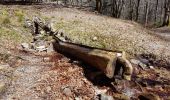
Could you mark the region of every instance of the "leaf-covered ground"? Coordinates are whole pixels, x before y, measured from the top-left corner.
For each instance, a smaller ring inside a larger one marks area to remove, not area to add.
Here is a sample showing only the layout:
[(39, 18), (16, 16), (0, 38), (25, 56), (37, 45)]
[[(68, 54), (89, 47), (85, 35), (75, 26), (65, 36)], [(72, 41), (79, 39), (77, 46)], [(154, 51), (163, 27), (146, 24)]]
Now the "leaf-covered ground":
[[(30, 99), (45, 100), (53, 100), (57, 99), (66, 100), (78, 99), (87, 100), (94, 99), (97, 93), (105, 93), (114, 97), (116, 100), (134, 98), (139, 93), (151, 92), (156, 94), (165, 99), (169, 100), (170, 88), (170, 73), (169, 69), (165, 69), (170, 66), (168, 64), (166, 68), (162, 68), (165, 66), (156, 66), (152, 69), (143, 69), (136, 65), (133, 65), (134, 69), (133, 81), (123, 81), (116, 85), (112, 85), (112, 82), (102, 76), (96, 79), (93, 78), (93, 72), (90, 66), (78, 65), (70, 61), (69, 58), (57, 53), (47, 54), (49, 53), (38, 53), (21, 51), (20, 43), (25, 42), (32, 42), (32, 37), (28, 28), (24, 28), (25, 19), (31, 19), (35, 16), (39, 16), (47, 21), (52, 22), (56, 31), (62, 31), (74, 42), (96, 47), (118, 50), (124, 50), (128, 53), (130, 58), (138, 54), (154, 54), (159, 59), (163, 59), (170, 60), (170, 42), (157, 36), (151, 31), (145, 29), (136, 23), (104, 16), (85, 11), (78, 10), (73, 8), (59, 8), (54, 6), (48, 5), (24, 6), (15, 6), (17, 5), (4, 6), (0, 5), (0, 21), (1, 25), (0, 30), (0, 45), (2, 45), (0, 49), (0, 85), (1, 99), (13, 99), (26, 100)], [(121, 93), (116, 92), (115, 89), (121, 92)], [(97, 36), (96, 40), (92, 39)], [(90, 68), (84, 69), (88, 67)]]

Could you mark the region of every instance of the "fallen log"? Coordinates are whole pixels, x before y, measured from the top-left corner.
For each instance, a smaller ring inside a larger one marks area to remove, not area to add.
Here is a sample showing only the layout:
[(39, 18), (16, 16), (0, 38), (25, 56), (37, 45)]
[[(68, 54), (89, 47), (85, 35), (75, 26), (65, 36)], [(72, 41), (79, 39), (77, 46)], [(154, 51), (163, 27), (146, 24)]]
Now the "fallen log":
[[(54, 49), (59, 52), (63, 54), (65, 54), (75, 58), (88, 64), (94, 67), (95, 67), (103, 72), (109, 78), (113, 78), (116, 72), (114, 71), (120, 71), (115, 69), (118, 69), (123, 68), (123, 72), (122, 74), (123, 78), (127, 80), (131, 80), (131, 76), (133, 71), (133, 68), (129, 61), (125, 58), (125, 53), (115, 52), (107, 50), (105, 50), (97, 48), (90, 47), (73, 43), (65, 42), (64, 42), (60, 40), (56, 37), (55, 38), (54, 36), (55, 40), (53, 43)], [(118, 67), (120, 68), (115, 68)]]
[(107, 50), (87, 46), (73, 43), (68, 42), (64, 42), (54, 35), (54, 33), (48, 26), (41, 22), (37, 20), (35, 20), (34, 23), (38, 24), (41, 28), (51, 35), (53, 35), (54, 40), (53, 42), (53, 46), (56, 51), (61, 53), (65, 55), (68, 55), (86, 63), (91, 66), (96, 68), (103, 72), (108, 78), (112, 78), (119, 72), (122, 67), (123, 70), (122, 75), (123, 79), (130, 80), (131, 80), (131, 76), (133, 71), (133, 68), (130, 62), (127, 60), (124, 52)]

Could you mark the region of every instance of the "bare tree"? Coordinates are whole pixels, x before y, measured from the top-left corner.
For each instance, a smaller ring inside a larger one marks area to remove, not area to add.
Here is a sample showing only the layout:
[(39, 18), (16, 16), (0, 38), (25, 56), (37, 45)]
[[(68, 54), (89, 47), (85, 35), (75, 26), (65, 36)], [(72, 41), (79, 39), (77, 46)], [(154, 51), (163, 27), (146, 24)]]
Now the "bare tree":
[(123, 10), (124, 0), (112, 0), (112, 16), (116, 18), (119, 18), (121, 14), (122, 8)]
[(100, 13), (102, 13), (102, 4), (103, 4), (102, 0), (96, 0), (96, 8), (95, 9)]
[(138, 21), (139, 11), (140, 0), (137, 0), (136, 6), (135, 9), (136, 7), (136, 12), (135, 21)]
[(165, 10), (164, 15), (163, 22), (162, 26), (168, 26), (169, 24), (169, 18), (170, 14), (169, 16), (170, 8), (170, 0), (165, 0), (164, 5), (164, 10), (165, 8), (164, 12)]

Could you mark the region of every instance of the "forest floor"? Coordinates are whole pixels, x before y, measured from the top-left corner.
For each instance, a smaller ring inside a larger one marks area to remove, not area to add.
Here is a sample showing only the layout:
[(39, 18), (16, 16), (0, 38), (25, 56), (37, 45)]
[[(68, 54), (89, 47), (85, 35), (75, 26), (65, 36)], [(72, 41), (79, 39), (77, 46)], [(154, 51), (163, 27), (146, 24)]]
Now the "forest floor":
[(168, 41), (170, 41), (170, 27), (160, 27), (162, 28), (153, 29), (154, 32), (161, 37), (163, 38), (161, 39), (164, 39)]
[[(0, 53), (0, 89), (1, 99), (8, 100), (10, 99), (15, 100), (60, 100), (92, 100), (97, 98), (100, 93), (104, 97), (110, 98), (111, 95), (115, 100), (135, 98), (141, 93), (146, 93), (150, 92), (158, 95), (165, 100), (169, 100), (170, 88), (170, 65), (163, 60), (170, 61), (170, 42), (166, 35), (156, 35), (159, 33), (166, 33), (169, 37), (169, 32), (159, 31), (160, 29), (150, 31), (144, 28), (137, 23), (118, 19), (114, 19), (110, 17), (104, 16), (90, 12), (78, 10), (74, 8), (65, 8), (46, 5), (27, 6), (15, 5), (4, 6), (0, 5), (0, 27), (0, 46), (1, 44)], [(26, 51), (21, 48), (21, 43), (31, 43), (32, 38), (30, 29), (25, 28), (25, 20), (28, 19), (32, 20), (34, 16), (40, 17), (53, 24), (55, 31), (61, 31), (74, 42), (90, 46), (115, 50), (124, 50), (129, 54), (128, 59), (136, 59), (137, 55), (144, 54), (152, 54), (157, 57), (153, 60), (158, 60), (153, 65), (153, 67), (144, 69), (133, 63), (134, 71), (132, 81), (122, 81), (117, 85), (113, 85), (111, 81), (101, 75), (99, 78), (93, 78), (93, 70), (88, 66), (75, 63), (65, 56), (55, 52), (50, 53), (44, 52), (34, 52)]]

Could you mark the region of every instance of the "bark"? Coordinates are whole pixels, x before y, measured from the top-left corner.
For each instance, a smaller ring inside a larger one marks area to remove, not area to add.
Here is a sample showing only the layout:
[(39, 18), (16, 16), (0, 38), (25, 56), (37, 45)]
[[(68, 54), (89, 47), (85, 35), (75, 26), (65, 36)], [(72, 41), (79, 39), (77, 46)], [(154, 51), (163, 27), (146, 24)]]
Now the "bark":
[(169, 18), (170, 14), (169, 16), (170, 6), (169, 8), (170, 4), (170, 0), (165, 0), (164, 7), (165, 11), (164, 14), (163, 22), (162, 26), (168, 26), (169, 24)]
[(96, 0), (96, 10), (100, 13), (102, 13), (102, 0)]
[(138, 21), (139, 11), (140, 0), (137, 0), (136, 10), (136, 14), (135, 21)]

